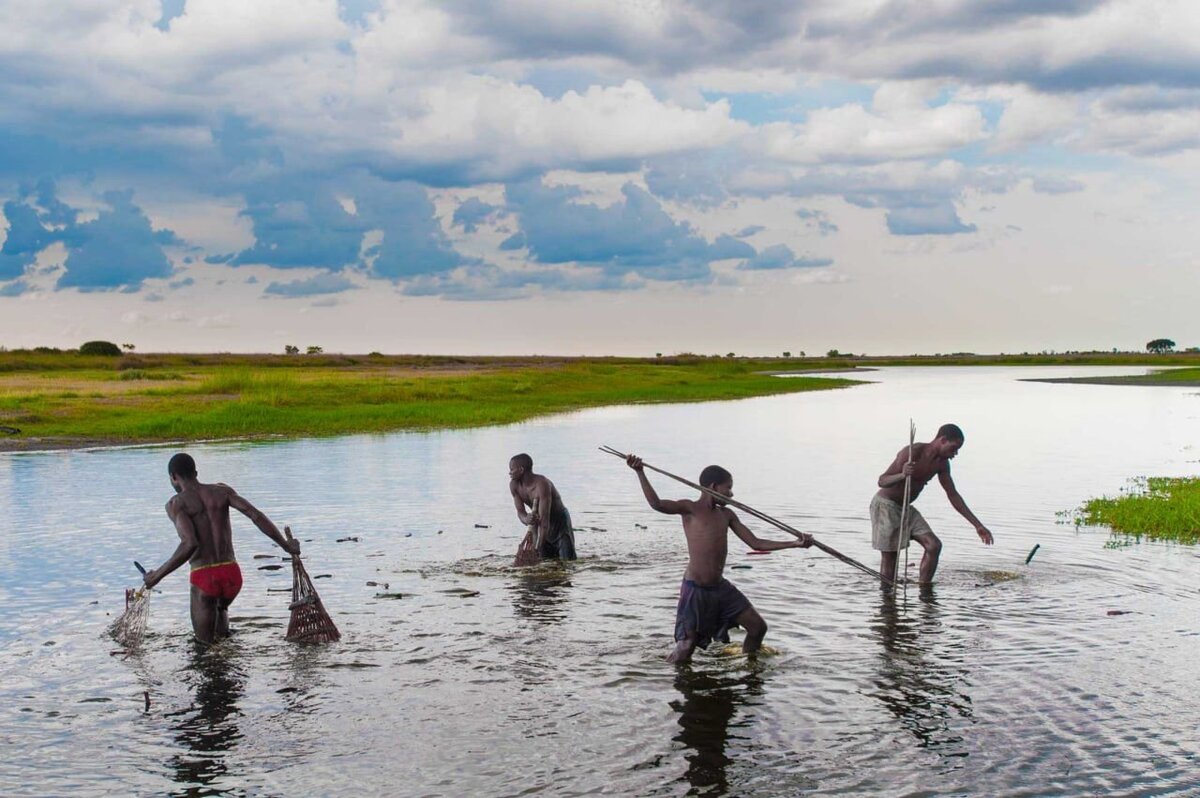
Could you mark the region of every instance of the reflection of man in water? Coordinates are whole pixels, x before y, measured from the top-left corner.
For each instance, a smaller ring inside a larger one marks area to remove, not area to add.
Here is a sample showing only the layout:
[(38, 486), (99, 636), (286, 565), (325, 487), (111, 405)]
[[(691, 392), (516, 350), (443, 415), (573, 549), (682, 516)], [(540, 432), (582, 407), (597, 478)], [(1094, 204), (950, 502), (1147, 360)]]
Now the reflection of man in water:
[[(993, 535), (972, 513), (958, 492), (950, 475), (950, 460), (954, 458), (964, 443), (963, 431), (953, 423), (940, 426), (934, 441), (914, 444), (910, 464), (908, 447), (901, 449), (892, 463), (878, 479), (879, 490), (872, 499), (870, 506), (873, 547), (881, 552), (881, 573), (890, 583), (895, 581), (899, 549), (907, 548), (910, 537), (924, 548), (920, 569), (920, 583), (932, 583), (943, 545), (919, 512), (912, 505), (928, 482), (936, 475), (952, 506), (974, 527), (981, 540), (989, 546), (993, 543)], [(905, 530), (900, 530), (905, 481), (911, 476), (910, 503), (904, 519)]]
[(166, 505), (167, 514), (174, 524), (180, 539), (177, 549), (163, 565), (146, 573), (144, 580), (147, 587), (152, 587), (187, 561), (191, 566), (191, 617), (196, 638), (204, 644), (229, 634), (227, 609), (242, 587), (242, 575), (234, 556), (229, 511), (231, 507), (246, 515), (261, 531), (293, 556), (300, 552), (299, 541), (286, 539), (268, 518), (229, 486), (222, 484), (203, 484), (198, 481), (195, 462), (191, 456), (180, 452), (172, 457), (168, 465), (169, 478), (177, 493)]
[[(757, 538), (722, 501), (707, 493), (694, 500), (661, 500), (647, 479), (641, 458), (630, 454), (626, 464), (637, 473), (644, 495), (651, 508), (661, 513), (681, 516), (689, 554), (688, 564), (681, 585), (675, 629), (676, 646), (667, 661), (687, 662), (697, 646), (704, 648), (714, 639), (729, 643), (728, 629), (739, 626), (747, 630), (742, 652), (749, 653), (758, 652), (768, 626), (750, 602), (723, 574), (728, 552), (728, 534), (730, 530), (755, 551), (769, 551), (812, 546), (811, 536), (805, 535), (794, 541), (774, 541)], [(699, 485), (732, 499), (733, 476), (722, 467), (713, 465), (705, 468), (700, 475)]]
[(874, 683), (878, 691), (875, 695), (895, 717), (900, 724), (916, 738), (919, 747), (932, 750), (949, 759), (958, 759), (964, 756), (964, 736), (956, 727), (961, 719), (971, 719), (973, 712), (971, 697), (964, 692), (966, 675), (962, 662), (962, 645), (945, 640), (936, 600), (931, 587), (922, 589), (917, 618), (899, 612), (895, 592), (889, 591), (882, 593), (879, 611), (870, 628), (881, 644), (880, 667)]
[(243, 737), (237, 725), (237, 719), (241, 714), (238, 704), (244, 692), (244, 676), (228, 657), (229, 652), (214, 648), (204, 650), (194, 656), (191, 667), (184, 671), (184, 679), (198, 678), (194, 705), (176, 716), (175, 738), (185, 749), (172, 758), (173, 779), (185, 790), (186, 795), (221, 795), (213, 783), (230, 775), (227, 759)]
[(683, 699), (672, 702), (672, 707), (680, 713), (678, 720), (680, 730), (674, 739), (691, 750), (684, 755), (689, 763), (685, 777), (696, 794), (726, 795), (730, 787), (727, 769), (734, 761), (726, 751), (730, 724), (739, 709), (754, 701), (762, 692), (762, 681), (757, 673), (725, 675), (707, 673), (681, 668), (676, 674), (675, 685)]
[[(543, 558), (577, 559), (571, 518), (554, 484), (547, 477), (533, 473), (533, 462), (530, 455), (522, 453), (511, 458), (509, 462), (510, 490), (520, 522), (525, 525), (537, 524), (536, 548)], [(526, 507), (537, 508), (535, 512), (527, 512)]]

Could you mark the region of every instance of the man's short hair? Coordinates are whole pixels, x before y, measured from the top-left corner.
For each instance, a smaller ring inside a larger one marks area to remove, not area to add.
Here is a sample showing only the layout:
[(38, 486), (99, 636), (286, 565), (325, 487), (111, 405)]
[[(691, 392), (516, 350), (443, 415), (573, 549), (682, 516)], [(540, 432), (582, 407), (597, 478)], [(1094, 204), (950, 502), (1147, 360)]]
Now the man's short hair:
[(699, 481), (702, 487), (710, 487), (732, 481), (732, 477), (729, 471), (722, 467), (717, 465), (710, 465), (702, 470)]
[(955, 424), (950, 423), (942, 425), (938, 430), (936, 437), (944, 438), (948, 440), (963, 442), (965, 438), (964, 434), (960, 427)]
[(512, 457), (510, 461), (522, 467), (527, 471), (531, 471), (533, 467), (533, 461), (530, 455), (525, 453), (521, 453)]
[(194, 478), (197, 474), (196, 465), (194, 459), (189, 455), (185, 453), (176, 453), (170, 460), (168, 464), (168, 475), (174, 477), (176, 476), (188, 478)]

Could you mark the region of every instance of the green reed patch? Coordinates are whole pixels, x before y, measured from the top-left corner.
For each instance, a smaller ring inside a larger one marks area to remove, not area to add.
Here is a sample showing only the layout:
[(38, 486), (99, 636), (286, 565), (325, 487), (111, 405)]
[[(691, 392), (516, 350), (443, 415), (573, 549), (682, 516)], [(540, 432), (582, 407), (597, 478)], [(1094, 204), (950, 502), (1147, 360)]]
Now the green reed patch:
[(1167, 540), (1191, 544), (1200, 542), (1200, 477), (1168, 478), (1164, 476), (1134, 479), (1132, 487), (1115, 498), (1099, 498), (1088, 501), (1074, 513), (1072, 520), (1078, 525), (1108, 526), (1116, 533), (1135, 538), (1145, 537), (1154, 540)]

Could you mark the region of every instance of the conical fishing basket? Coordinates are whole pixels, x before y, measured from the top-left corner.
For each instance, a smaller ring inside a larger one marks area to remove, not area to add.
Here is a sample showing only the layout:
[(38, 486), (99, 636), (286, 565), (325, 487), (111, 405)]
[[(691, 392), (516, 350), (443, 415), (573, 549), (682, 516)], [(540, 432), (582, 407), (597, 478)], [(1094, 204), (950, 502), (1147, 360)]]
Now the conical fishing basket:
[(298, 556), (292, 556), (293, 576), (292, 600), (289, 606), (291, 614), (286, 640), (294, 642), (314, 643), (335, 642), (340, 640), (340, 633), (325, 608), (307, 572)]
[[(530, 523), (527, 527), (527, 531), (518, 548), (513, 563), (514, 567), (523, 567), (535, 565), (541, 561), (541, 554), (536, 545), (537, 535), (537, 524)], [(536, 515), (538, 511), (538, 502), (534, 501), (531, 512)]]
[(140, 646), (147, 629), (149, 610), (150, 589), (125, 589), (125, 610), (109, 627), (109, 635), (125, 649), (134, 649)]

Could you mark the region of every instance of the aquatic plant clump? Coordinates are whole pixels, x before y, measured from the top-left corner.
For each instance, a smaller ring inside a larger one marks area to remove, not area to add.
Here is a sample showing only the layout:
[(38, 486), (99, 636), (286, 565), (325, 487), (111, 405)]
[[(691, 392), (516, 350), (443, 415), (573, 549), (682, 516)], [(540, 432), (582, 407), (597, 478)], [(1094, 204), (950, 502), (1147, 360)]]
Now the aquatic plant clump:
[(1200, 542), (1200, 477), (1151, 477), (1135, 479), (1132, 488), (1116, 498), (1103, 497), (1088, 501), (1077, 510), (1073, 519), (1076, 525), (1108, 526), (1116, 533), (1138, 538), (1145, 537), (1152, 540), (1167, 540), (1189, 544)]

